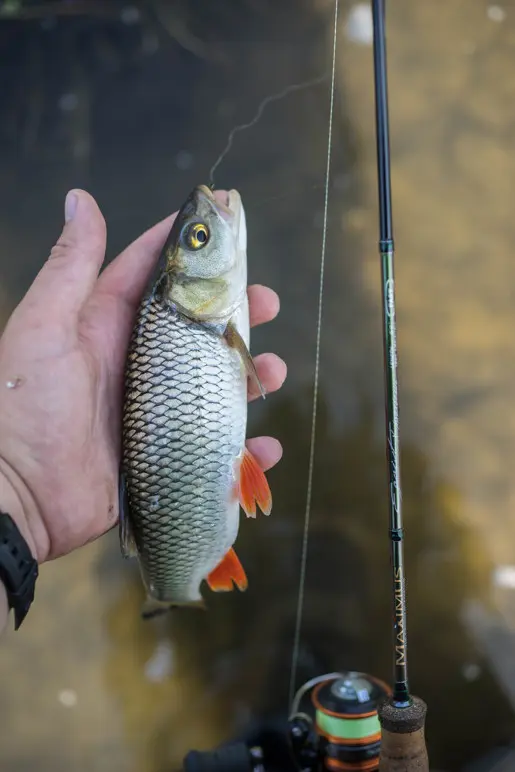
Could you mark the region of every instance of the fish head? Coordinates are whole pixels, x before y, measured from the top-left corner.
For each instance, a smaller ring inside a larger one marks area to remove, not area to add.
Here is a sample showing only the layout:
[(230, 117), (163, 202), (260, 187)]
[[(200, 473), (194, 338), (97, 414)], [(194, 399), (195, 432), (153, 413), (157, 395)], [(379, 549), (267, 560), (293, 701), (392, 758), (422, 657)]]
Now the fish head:
[(172, 228), (166, 252), (167, 298), (182, 312), (194, 319), (218, 321), (229, 319), (245, 296), (247, 279), (247, 262), (246, 258), (247, 238), (245, 216), (240, 194), (236, 190), (212, 192), (206, 185), (199, 185), (190, 194), (179, 212)]

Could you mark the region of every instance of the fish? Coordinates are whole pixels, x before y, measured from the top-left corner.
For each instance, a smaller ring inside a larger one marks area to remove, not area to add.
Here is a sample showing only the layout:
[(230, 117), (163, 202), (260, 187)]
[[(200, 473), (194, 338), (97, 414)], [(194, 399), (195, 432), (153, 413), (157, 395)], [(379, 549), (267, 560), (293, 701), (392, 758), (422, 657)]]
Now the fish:
[(215, 193), (205, 184), (193, 188), (179, 211), (138, 310), (130, 340), (125, 367), (119, 497), (119, 537), (122, 556), (137, 558), (146, 595), (141, 614), (147, 619), (178, 607), (207, 608), (200, 588), (204, 580), (213, 592), (246, 591), (249, 581), (234, 548), (239, 529), (241, 507), (248, 517), (255, 518), (258, 508), (267, 516), (272, 510), (272, 497), (266, 476), (246, 445), (248, 378), (266, 396), (249, 350), (250, 332), (247, 286), (247, 232), (245, 212), (239, 192)]

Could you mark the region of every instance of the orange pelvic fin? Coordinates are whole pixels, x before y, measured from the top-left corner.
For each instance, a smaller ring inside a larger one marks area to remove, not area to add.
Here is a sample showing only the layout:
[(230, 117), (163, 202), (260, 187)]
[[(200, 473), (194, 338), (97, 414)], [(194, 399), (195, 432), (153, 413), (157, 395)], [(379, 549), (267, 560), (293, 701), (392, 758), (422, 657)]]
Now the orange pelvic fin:
[(244, 570), (233, 548), (230, 548), (228, 552), (219, 564), (208, 576), (206, 580), (208, 585), (213, 592), (227, 592), (234, 590), (233, 581), (240, 591), (245, 591), (248, 586), (248, 581)]
[(239, 495), (240, 503), (247, 516), (247, 517), (256, 518), (256, 503), (265, 515), (270, 515), (272, 507), (272, 495), (265, 474), (254, 457), (248, 449), (245, 449), (240, 468)]

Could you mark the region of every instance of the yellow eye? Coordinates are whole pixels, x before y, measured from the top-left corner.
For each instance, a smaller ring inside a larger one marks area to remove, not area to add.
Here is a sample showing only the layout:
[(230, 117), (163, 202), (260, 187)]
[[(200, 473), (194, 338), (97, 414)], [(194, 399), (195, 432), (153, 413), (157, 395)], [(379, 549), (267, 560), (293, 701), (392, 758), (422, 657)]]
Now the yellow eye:
[(209, 229), (204, 223), (195, 223), (189, 227), (185, 235), (185, 239), (187, 246), (191, 249), (196, 250), (200, 249), (206, 245), (209, 239)]

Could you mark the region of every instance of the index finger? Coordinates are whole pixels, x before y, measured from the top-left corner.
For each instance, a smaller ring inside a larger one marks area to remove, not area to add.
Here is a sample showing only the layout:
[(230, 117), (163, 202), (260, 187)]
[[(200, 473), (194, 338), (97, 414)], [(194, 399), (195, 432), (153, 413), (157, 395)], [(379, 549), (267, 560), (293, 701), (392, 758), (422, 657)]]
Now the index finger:
[(249, 286), (247, 292), (249, 301), (250, 325), (252, 327), (271, 321), (278, 315), (280, 308), (279, 296), (271, 288), (258, 284)]

